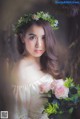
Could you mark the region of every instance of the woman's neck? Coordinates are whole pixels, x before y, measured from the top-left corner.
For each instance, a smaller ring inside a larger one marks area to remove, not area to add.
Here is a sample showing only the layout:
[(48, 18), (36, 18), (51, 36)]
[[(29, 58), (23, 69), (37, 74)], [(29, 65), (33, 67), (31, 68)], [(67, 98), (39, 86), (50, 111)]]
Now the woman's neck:
[(40, 64), (40, 57), (36, 57), (28, 56), (24, 56), (24, 59), (30, 61), (31, 63), (35, 63)]

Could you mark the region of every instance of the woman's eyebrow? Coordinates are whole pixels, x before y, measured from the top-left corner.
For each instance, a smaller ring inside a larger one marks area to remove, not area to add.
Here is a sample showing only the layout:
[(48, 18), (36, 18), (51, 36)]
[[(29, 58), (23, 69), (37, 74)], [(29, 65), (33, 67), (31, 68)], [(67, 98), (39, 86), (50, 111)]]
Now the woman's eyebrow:
[[(28, 35), (31, 36), (37, 36), (37, 35), (33, 33), (29, 33)], [(44, 37), (45, 37), (45, 35), (45, 34), (41, 36)]]
[(36, 34), (31, 33), (27, 35), (32, 35), (36, 36)]

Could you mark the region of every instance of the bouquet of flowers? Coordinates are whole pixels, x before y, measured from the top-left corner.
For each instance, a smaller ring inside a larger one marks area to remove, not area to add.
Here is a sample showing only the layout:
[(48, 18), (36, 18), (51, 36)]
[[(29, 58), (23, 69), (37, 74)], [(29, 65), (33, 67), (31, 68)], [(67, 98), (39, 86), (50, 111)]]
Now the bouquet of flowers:
[[(47, 114), (49, 118), (50, 119), (55, 119), (57, 118), (53, 118), (57, 115), (61, 115), (67, 113), (72, 113), (75, 108), (79, 108), (78, 107), (80, 103), (80, 86), (79, 84), (75, 84), (73, 81), (73, 79), (69, 77), (70, 78), (66, 78), (66, 80), (58, 79), (60, 80), (52, 80), (54, 81), (50, 84), (44, 84), (40, 85), (40, 89), (41, 93), (45, 95), (45, 96), (42, 97), (46, 97), (48, 100), (46, 104), (44, 105), (44, 109), (43, 113), (47, 113)], [(58, 119), (60, 119), (59, 116)], [(64, 118), (66, 119), (66, 117)]]

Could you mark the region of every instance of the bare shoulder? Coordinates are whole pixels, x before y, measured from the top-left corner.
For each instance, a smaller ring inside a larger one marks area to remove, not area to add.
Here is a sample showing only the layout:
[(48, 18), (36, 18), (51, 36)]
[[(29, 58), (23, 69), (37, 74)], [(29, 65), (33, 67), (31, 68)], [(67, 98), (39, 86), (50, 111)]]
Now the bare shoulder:
[(20, 80), (24, 79), (24, 74), (23, 74), (26, 66), (27, 68), (29, 65), (28, 61), (26, 59), (26, 61), (23, 59), (21, 59), (15, 63), (13, 67), (11, 75), (12, 77), (12, 79), (14, 83), (18, 83)]
[(13, 67), (13, 72), (14, 70), (17, 74), (20, 70), (20, 69), (30, 66), (30, 65), (29, 61), (24, 59), (21, 59), (15, 63)]
[(15, 82), (18, 84), (22, 84), (20, 85), (24, 84), (28, 84), (33, 82), (41, 78), (44, 74), (35, 63), (31, 62), (30, 60), (26, 58), (27, 59), (24, 58), (15, 63), (13, 70), (14, 83)]

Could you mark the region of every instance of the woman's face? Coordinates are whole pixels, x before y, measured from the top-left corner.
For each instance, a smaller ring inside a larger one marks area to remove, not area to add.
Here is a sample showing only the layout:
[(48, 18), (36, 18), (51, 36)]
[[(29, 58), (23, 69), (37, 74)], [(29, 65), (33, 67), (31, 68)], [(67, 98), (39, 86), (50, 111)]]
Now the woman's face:
[(35, 25), (32, 25), (29, 29), (26, 34), (22, 40), (22, 41), (25, 45), (25, 51), (28, 52), (29, 56), (38, 57), (40, 57), (45, 51), (45, 33), (43, 27)]

